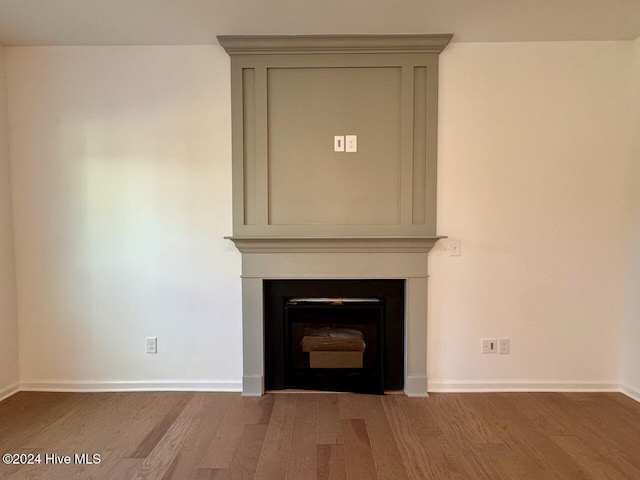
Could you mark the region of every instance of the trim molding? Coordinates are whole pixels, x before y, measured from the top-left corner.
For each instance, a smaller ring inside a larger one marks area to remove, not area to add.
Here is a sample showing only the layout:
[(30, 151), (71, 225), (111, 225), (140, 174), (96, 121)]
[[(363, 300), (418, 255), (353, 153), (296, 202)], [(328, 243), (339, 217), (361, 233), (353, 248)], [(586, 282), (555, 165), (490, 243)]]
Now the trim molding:
[(429, 395), (427, 391), (427, 379), (426, 375), (407, 375), (404, 391), (405, 395), (409, 397), (428, 397)]
[(0, 391), (0, 402), (6, 399), (19, 392), (20, 390), (19, 385), (20, 384), (16, 383), (14, 384), (9, 386), (1, 390)]
[(519, 381), (515, 380), (509, 381), (468, 381), (428, 381), (428, 391), (435, 393), (449, 393), (514, 392), (621, 392), (621, 385), (615, 382), (609, 382), (605, 381), (599, 382), (569, 381)]
[(444, 236), (369, 236), (347, 237), (251, 237), (227, 236), (223, 238), (233, 241), (237, 249), (243, 253), (332, 253), (339, 252), (354, 253), (358, 252), (371, 253), (400, 252), (405, 253), (428, 253), (439, 239), (448, 238)]
[(452, 39), (453, 34), (420, 34), (398, 35), (368, 35), (267, 35), (217, 36), (218, 42), (229, 55), (240, 54), (301, 54), (356, 53), (440, 53)]
[[(250, 388), (244, 392), (242, 396), (262, 396), (263, 380), (262, 375), (248, 376), (244, 375), (243, 382), (230, 380), (226, 381), (93, 381), (86, 382), (76, 381), (30, 381), (12, 385), (0, 391), (0, 402), (21, 391), (58, 392), (120, 392), (153, 391), (192, 391), (215, 392), (242, 392), (242, 384)], [(640, 403), (640, 389), (611, 382), (583, 382), (577, 381), (559, 382), (555, 381), (541, 382), (501, 381), (490, 382), (468, 381), (429, 381), (428, 392), (435, 393), (476, 393), (509, 392), (614, 392), (621, 393)], [(425, 376), (408, 376), (404, 394), (410, 397), (428, 397), (429, 393), (419, 390), (426, 380)]]
[(620, 388), (621, 393), (622, 393), (634, 400), (638, 402), (640, 402), (640, 388), (634, 387), (627, 385), (621, 385)]
[(264, 375), (244, 375), (242, 383), (242, 396), (253, 397), (258, 397), (264, 395)]
[(197, 391), (220, 392), (240, 392), (242, 388), (241, 382), (232, 380), (207, 381), (193, 380), (145, 381), (66, 381), (62, 380), (50, 381), (29, 380), (19, 384), (20, 391), (74, 392), (114, 392), (137, 391)]

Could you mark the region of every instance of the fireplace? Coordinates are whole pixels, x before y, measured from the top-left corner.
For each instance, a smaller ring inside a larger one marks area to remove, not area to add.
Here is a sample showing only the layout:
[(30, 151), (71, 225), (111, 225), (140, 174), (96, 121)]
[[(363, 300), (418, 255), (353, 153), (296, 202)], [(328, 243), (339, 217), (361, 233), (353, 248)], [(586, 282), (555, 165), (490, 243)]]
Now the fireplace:
[[(453, 35), (421, 35), (218, 36), (231, 60), (233, 196), (233, 236), (229, 237), (242, 254), (243, 395), (262, 395), (266, 388), (282, 388), (286, 384), (338, 389), (356, 383), (363, 389), (403, 388), (407, 395), (426, 396), (427, 276), (427, 255), (440, 237), (436, 234), (438, 57)], [(280, 373), (271, 373), (272, 318), (268, 305), (268, 282), (277, 281), (395, 281), (405, 286), (397, 302), (403, 309), (392, 321), (388, 315), (389, 297), (367, 292), (288, 293), (278, 301), (277, 321), (283, 326), (273, 354)], [(315, 305), (291, 299), (317, 297), (378, 299), (355, 305)], [(389, 355), (389, 324), (406, 334), (397, 341), (401, 349)], [(323, 336), (349, 338), (351, 342), (333, 342), (332, 350), (322, 351)], [(349, 149), (335, 148), (344, 135), (356, 136)], [(334, 319), (313, 325), (314, 317), (325, 317), (331, 311)], [(364, 370), (372, 374), (365, 382)]]
[[(274, 281), (331, 280), (347, 281), (394, 280), (405, 286), (398, 303), (403, 310), (398, 319), (391, 323), (403, 332), (402, 353), (387, 358), (384, 368), (390, 368), (391, 361), (400, 366), (402, 380), (397, 387), (410, 396), (427, 396), (427, 267), (428, 253), (438, 238), (416, 238), (411, 241), (400, 240), (377, 243), (372, 239), (287, 239), (277, 243), (272, 239), (235, 239), (235, 243), (242, 251), (242, 295), (243, 395), (249, 396), (262, 395), (271, 384), (266, 380), (266, 346), (271, 343), (268, 337), (273, 334), (266, 322), (271, 314), (265, 309), (267, 292), (264, 287)], [(321, 294), (306, 291), (285, 294), (300, 297), (340, 297), (346, 294), (327, 291)], [(381, 297), (364, 288), (361, 292), (348, 294), (354, 297)], [(285, 301), (284, 293), (279, 303), (283, 318)]]
[(382, 393), (386, 390), (402, 390), (404, 386), (404, 281), (371, 279), (347, 280), (264, 280), (265, 378), (265, 389), (272, 390), (289, 388), (319, 390), (348, 391), (364, 393)]

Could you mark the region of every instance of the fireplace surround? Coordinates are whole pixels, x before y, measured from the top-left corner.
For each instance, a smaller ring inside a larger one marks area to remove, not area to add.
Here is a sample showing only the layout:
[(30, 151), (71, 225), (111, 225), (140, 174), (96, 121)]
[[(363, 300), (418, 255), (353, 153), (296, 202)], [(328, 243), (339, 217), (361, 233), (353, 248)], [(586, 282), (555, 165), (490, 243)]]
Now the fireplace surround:
[[(387, 239), (382, 249), (375, 239), (367, 246), (362, 238), (353, 240), (353, 244), (343, 237), (338, 247), (319, 249), (312, 238), (273, 244), (274, 239), (267, 239), (264, 243), (256, 239), (234, 239), (242, 255), (243, 396), (259, 396), (265, 392), (264, 280), (319, 279), (340, 279), (351, 280), (392, 279), (403, 280), (405, 285), (403, 326), (404, 332), (404, 353), (399, 360), (403, 368), (402, 389), (407, 396), (427, 396), (426, 348), (427, 344), (427, 288), (428, 252), (440, 237), (414, 238), (412, 243), (401, 241), (393, 247)], [(313, 251), (306, 250), (306, 241), (314, 245)]]
[[(398, 280), (404, 282), (404, 348), (388, 362), (402, 365), (401, 386), (407, 395), (423, 396), (427, 393), (426, 360), (427, 313), (427, 255), (439, 237), (436, 233), (436, 192), (438, 57), (453, 35), (410, 35), (221, 36), (217, 38), (231, 58), (233, 197), (233, 236), (228, 237), (242, 253), (243, 395), (263, 395), (265, 387), (265, 280)], [(334, 149), (334, 136), (357, 135), (357, 148), (347, 153)], [(315, 361), (326, 361), (331, 355), (313, 353)], [(350, 354), (351, 361), (356, 361), (358, 355)]]

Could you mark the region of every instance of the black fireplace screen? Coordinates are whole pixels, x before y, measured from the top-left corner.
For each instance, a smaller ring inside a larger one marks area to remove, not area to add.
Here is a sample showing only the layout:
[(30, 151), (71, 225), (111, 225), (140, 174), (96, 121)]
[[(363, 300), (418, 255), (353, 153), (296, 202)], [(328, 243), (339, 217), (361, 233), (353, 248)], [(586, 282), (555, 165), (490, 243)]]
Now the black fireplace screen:
[(372, 298), (365, 299), (341, 298), (291, 298), (285, 303), (285, 382), (293, 388), (307, 388), (382, 392), (382, 329), (384, 309), (384, 299)]
[[(349, 391), (367, 393), (383, 393), (385, 389), (394, 390), (403, 388), (404, 367), (404, 280), (275, 280), (265, 282), (265, 385), (267, 389), (293, 388), (319, 390)], [(329, 296), (337, 293), (368, 296)], [(311, 293), (318, 296), (302, 296)]]

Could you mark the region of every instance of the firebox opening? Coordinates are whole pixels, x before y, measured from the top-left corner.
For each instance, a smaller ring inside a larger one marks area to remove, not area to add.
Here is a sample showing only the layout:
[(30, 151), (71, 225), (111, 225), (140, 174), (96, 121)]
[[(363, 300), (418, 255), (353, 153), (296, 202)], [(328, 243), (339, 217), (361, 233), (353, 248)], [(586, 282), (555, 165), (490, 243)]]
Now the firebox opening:
[(265, 313), (265, 388), (272, 390), (290, 388), (316, 390), (345, 391), (380, 394), (387, 390), (403, 389), (404, 369), (404, 280), (264, 280)]

